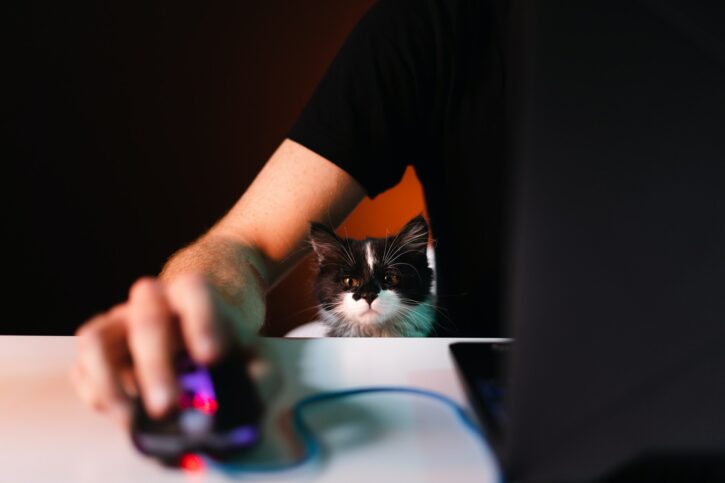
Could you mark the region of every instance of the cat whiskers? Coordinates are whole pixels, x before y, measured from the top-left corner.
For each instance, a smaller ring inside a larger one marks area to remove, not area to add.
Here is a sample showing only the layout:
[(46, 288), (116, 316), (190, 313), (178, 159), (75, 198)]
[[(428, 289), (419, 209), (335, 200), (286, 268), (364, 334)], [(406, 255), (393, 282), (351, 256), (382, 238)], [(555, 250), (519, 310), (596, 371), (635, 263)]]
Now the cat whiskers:
[[(435, 323), (435, 321), (427, 314), (421, 313), (414, 310), (408, 310), (401, 313), (393, 327), (402, 329), (398, 331), (400, 336), (411, 335), (427, 335), (430, 331)], [(408, 328), (404, 330), (401, 326), (401, 322)]]
[[(386, 228), (386, 237), (385, 239), (382, 257), (383, 264), (384, 263), (387, 257), (388, 245), (388, 239), (389, 239), (388, 235), (388, 231)], [(391, 247), (397, 237), (397, 233), (396, 236), (391, 244)]]
[[(384, 251), (383, 256), (383, 262), (381, 263), (385, 264), (388, 263), (389, 256), (388, 252), (387, 241), (387, 237)], [(396, 242), (401, 232), (398, 232), (393, 239), (390, 245), (390, 249), (391, 251), (395, 250), (396, 246)]]
[[(418, 243), (419, 243), (424, 236), (427, 243), (428, 235), (427, 233), (421, 233), (412, 237), (393, 249), (390, 249), (393, 251), (386, 257), (384, 257), (384, 263), (392, 263), (404, 254), (417, 251), (414, 247), (401, 253), (401, 249), (402, 250)], [(395, 246), (395, 240), (397, 240), (397, 234), (396, 237), (391, 245), (391, 246)]]
[(388, 238), (388, 231), (386, 227), (386, 233), (384, 241), (383, 256), (383, 260), (385, 260), (387, 251)]
[(387, 263), (393, 263), (401, 257), (409, 253), (419, 253), (419, 250), (415, 249), (409, 249), (411, 250), (406, 250), (402, 252), (397, 253), (395, 257)]
[(335, 304), (331, 303), (323, 304), (319, 304), (310, 305), (302, 308), (290, 314), (288, 314), (285, 320), (287, 320), (308, 311), (311, 311), (316, 308), (318, 312), (320, 308), (322, 308), (328, 311), (335, 308)]
[(343, 250), (345, 250), (347, 257), (348, 255), (348, 259), (350, 262), (351, 266), (355, 266), (355, 259), (350, 246), (349, 242), (349, 238), (347, 235), (347, 230), (346, 232), (346, 236), (344, 240), (345, 242), (345, 246), (343, 246)]
[(319, 248), (330, 248), (334, 251), (341, 254), (344, 259), (351, 265), (349, 266), (354, 266), (355, 262), (354, 258), (350, 250), (340, 243), (335, 244), (327, 243), (322, 243), (315, 241), (310, 241), (310, 243), (313, 248), (316, 246)]
[[(412, 299), (400, 297), (401, 303), (408, 305), (422, 305), (427, 306), (433, 310), (437, 314), (444, 318), (451, 325), (442, 324), (440, 319), (436, 316), (436, 324), (448, 329), (455, 329), (455, 324), (448, 314), (445, 309), (433, 303), (424, 301), (417, 301)], [(410, 313), (412, 311), (405, 311)]]

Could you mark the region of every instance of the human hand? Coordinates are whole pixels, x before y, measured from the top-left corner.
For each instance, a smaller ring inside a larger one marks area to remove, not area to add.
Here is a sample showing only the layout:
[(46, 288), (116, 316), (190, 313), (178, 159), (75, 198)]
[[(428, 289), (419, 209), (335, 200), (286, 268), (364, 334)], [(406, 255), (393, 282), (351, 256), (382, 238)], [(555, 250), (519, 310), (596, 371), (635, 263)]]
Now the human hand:
[(76, 362), (71, 372), (71, 378), (78, 394), (85, 403), (97, 410), (107, 414), (122, 425), (127, 427), (131, 414), (131, 399), (140, 393), (148, 413), (153, 417), (161, 417), (171, 411), (178, 397), (174, 369), (175, 356), (184, 348), (195, 362), (206, 365), (213, 363), (233, 347), (244, 347), (254, 356), (259, 356), (260, 340), (253, 328), (261, 325), (261, 321), (243, 320), (252, 317), (263, 317), (263, 296), (260, 291), (250, 290), (246, 313), (229, 303), (199, 274), (183, 274), (167, 282), (151, 277), (141, 278), (131, 287), (128, 300), (87, 321), (77, 332), (78, 349)]

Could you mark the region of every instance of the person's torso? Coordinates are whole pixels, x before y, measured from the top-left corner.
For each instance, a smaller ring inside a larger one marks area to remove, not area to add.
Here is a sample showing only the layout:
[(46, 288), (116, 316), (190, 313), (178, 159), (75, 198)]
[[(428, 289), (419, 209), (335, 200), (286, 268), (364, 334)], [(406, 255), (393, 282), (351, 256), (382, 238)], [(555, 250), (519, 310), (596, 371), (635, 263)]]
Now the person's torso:
[(505, 148), (504, 60), (502, 46), (502, 14), (488, 2), (451, 2), (448, 19), (449, 33), (438, 45), (436, 87), (430, 131), (431, 147), (427, 157), (414, 166), (424, 187), (436, 250), (438, 305), (442, 308), (438, 316), (436, 336), (498, 336), (502, 334), (501, 305), (505, 253), (508, 171)]

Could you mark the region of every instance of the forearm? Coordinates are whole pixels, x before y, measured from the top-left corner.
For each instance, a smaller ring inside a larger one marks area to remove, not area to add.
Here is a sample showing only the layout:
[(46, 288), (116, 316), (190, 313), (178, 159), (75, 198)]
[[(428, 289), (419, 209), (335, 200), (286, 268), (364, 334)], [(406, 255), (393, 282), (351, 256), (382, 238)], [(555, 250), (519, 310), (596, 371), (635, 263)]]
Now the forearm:
[(257, 249), (237, 240), (215, 234), (212, 231), (195, 242), (173, 254), (163, 268), (159, 278), (167, 282), (181, 274), (193, 272), (201, 274), (227, 302), (241, 311), (244, 320), (255, 330), (259, 329), (264, 321), (264, 299), (271, 282), (269, 278), (269, 267)]
[[(299, 144), (286, 140), (273, 155), (251, 185), (237, 203), (207, 234), (191, 245), (177, 252), (162, 270), (161, 278), (169, 280), (184, 272), (200, 272), (233, 305), (247, 311), (251, 302), (263, 304), (266, 292), (308, 253), (306, 241), (310, 221), (322, 221), (336, 227), (364, 196), (364, 191), (358, 183), (340, 168)], [(262, 325), (263, 319), (253, 313), (257, 325)]]

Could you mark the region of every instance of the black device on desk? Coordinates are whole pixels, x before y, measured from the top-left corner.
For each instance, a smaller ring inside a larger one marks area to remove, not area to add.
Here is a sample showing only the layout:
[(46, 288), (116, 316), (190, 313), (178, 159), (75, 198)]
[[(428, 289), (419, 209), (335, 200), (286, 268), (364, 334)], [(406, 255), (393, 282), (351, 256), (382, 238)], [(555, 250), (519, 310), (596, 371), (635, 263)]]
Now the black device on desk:
[(506, 388), (502, 460), (506, 476), (515, 481), (725, 481), (725, 291), (725, 135), (725, 4), (720, 1), (689, 2), (684, 0), (514, 1), (504, 3), (511, 14), (506, 20), (509, 40), (504, 47), (509, 116), (511, 206), (507, 210), (509, 226), (503, 310), (515, 347), (508, 356), (508, 377), (516, 383)]
[(184, 456), (199, 453), (218, 459), (229, 457), (255, 445), (260, 439), (260, 420), (262, 413), (262, 405), (253, 382), (247, 372), (247, 357), (240, 351), (233, 351), (216, 364), (208, 367), (195, 364), (187, 354), (179, 354), (176, 367), (179, 399), (173, 412), (162, 419), (151, 419), (145, 410), (141, 398), (135, 402), (132, 424), (132, 441), (139, 451), (171, 466), (178, 466), (183, 463)]
[(483, 427), (487, 440), (501, 460), (503, 453), (503, 438), (508, 416), (505, 405), (505, 400), (507, 389), (505, 367), (506, 357), (512, 347), (512, 342), (483, 343), (479, 342), (458, 342), (450, 345), (450, 350), (463, 383), (466, 394), (471, 403), (480, 423)]

